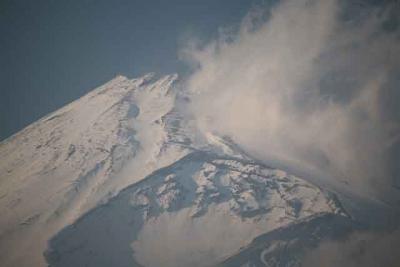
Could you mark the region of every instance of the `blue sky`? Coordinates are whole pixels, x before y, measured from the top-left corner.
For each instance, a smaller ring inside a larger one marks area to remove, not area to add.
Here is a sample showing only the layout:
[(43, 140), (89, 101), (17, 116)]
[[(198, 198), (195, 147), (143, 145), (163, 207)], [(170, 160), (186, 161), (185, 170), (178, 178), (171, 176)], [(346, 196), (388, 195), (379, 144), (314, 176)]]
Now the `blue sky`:
[(1, 91), (0, 110), (0, 141), (48, 113), (59, 108), (119, 74), (135, 77), (148, 72), (167, 73), (176, 72), (185, 74), (186, 66), (178, 58), (177, 53), (185, 37), (192, 35), (205, 40), (215, 37), (219, 27), (237, 25), (252, 5), (269, 2), (270, 1), (254, 0), (175, 0), (171, 1), (137, 0), (96, 1), (92, 0), (56, 1), (3, 0), (0, 4), (0, 59), (2, 63), (0, 73)]

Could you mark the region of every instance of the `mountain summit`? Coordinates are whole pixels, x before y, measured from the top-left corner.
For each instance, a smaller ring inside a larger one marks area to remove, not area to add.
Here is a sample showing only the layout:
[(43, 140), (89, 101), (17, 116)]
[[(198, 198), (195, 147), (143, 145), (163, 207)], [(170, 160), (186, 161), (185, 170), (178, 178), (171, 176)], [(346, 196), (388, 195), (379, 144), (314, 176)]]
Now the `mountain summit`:
[[(115, 266), (248, 266), (299, 266), (306, 248), (314, 247), (322, 240), (344, 235), (358, 227), (335, 194), (294, 175), (259, 162), (246, 154), (229, 138), (210, 133), (203, 136), (177, 103), (189, 101), (176, 87), (177, 75), (169, 75), (159, 78), (149, 74), (140, 78), (130, 79), (120, 76), (29, 126), (0, 144), (0, 208), (3, 212), (0, 218), (0, 266)], [(318, 221), (323, 227), (315, 226)]]

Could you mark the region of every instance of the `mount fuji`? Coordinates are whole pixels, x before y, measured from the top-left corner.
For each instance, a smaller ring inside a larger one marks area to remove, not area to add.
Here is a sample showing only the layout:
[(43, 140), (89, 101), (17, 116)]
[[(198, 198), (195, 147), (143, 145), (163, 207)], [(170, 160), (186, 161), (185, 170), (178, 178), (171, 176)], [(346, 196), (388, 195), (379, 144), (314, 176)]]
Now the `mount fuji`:
[(213, 133), (203, 133), (197, 130), (195, 121), (186, 114), (184, 104), (190, 102), (190, 96), (183, 91), (176, 74), (157, 77), (152, 73), (136, 79), (119, 76), (75, 101), (41, 119), (0, 143), (0, 265), (5, 267), (44, 266), (60, 267), (75, 266), (146, 266), (150, 267), (211, 266), (302, 266), (304, 255), (324, 241), (342, 239), (354, 232), (378, 225), (370, 216), (371, 212), (384, 219), (388, 207), (377, 201), (364, 199), (297, 174), (251, 157), (230, 138)]

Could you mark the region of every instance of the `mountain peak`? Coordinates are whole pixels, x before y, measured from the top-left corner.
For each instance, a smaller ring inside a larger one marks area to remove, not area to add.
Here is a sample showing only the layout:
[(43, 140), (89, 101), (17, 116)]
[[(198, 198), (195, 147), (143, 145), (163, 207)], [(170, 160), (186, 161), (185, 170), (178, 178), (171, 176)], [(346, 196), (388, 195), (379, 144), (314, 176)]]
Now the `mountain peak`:
[[(32, 124), (0, 144), (0, 209), (4, 212), (0, 218), (0, 262), (5, 266), (46, 266), (45, 260), (52, 266), (75, 266), (78, 260), (81, 265), (91, 262), (94, 266), (113, 266), (143, 264), (153, 266), (182, 266), (217, 263), (234, 254), (258, 235), (279, 228), (284, 228), (321, 213), (326, 213), (348, 218), (335, 196), (302, 179), (252, 160), (233, 140), (213, 134), (203, 136), (176, 105), (178, 91), (174, 89), (179, 75), (174, 74), (157, 77), (153, 72), (132, 80), (120, 75), (71, 103)], [(148, 247), (161, 251), (167, 246), (170, 259), (148, 257)], [(190, 233), (199, 243), (185, 243), (187, 236), (181, 234), (181, 230)], [(168, 247), (170, 240), (177, 240), (176, 246)], [(123, 246), (119, 253), (110, 246)], [(112, 264), (106, 265), (107, 259), (117, 259)], [(93, 252), (99, 262), (90, 260)], [(21, 248), (28, 252), (15, 254)], [(157, 239), (152, 239), (153, 233), (157, 233)], [(44, 250), (46, 259), (42, 257)]]
[[(0, 236), (4, 237), (11, 233), (21, 233), (20, 227), (29, 228), (29, 234), (41, 233), (33, 239), (41, 240), (42, 248), (37, 248), (32, 242), (28, 250), (37, 251), (35, 258), (39, 262), (43, 261), (39, 249), (45, 250), (45, 239), (50, 237), (55, 232), (43, 230), (43, 224), (48, 225), (49, 229), (57, 229), (56, 225), (65, 225), (71, 223), (81, 215), (125, 187), (139, 180), (156, 169), (172, 163), (176, 158), (184, 154), (185, 149), (168, 144), (168, 130), (161, 122), (174, 108), (175, 95), (170, 92), (177, 75), (168, 75), (156, 80), (151, 73), (135, 79), (129, 79), (123, 76), (118, 76), (87, 94), (32, 124), (0, 144), (0, 207), (3, 213), (0, 219)], [(16, 239), (7, 249), (1, 249), (0, 258), (8, 258), (7, 252), (21, 245)], [(172, 151), (172, 156), (164, 157), (170, 146)], [(129, 174), (129, 168), (137, 169), (134, 174)], [(121, 174), (122, 169), (128, 169), (127, 173)], [(20, 241), (26, 238), (22, 234)], [(20, 261), (18, 266), (25, 266)], [(113, 179), (118, 174), (119, 179)]]

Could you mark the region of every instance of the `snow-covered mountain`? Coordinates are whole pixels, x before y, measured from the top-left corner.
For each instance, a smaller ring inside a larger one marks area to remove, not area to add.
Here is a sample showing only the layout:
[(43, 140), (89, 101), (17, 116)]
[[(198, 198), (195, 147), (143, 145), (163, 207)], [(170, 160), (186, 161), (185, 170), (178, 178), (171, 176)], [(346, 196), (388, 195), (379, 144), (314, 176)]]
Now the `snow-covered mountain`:
[[(337, 196), (328, 190), (272, 166), (267, 166), (250, 157), (228, 138), (209, 133), (204, 136), (197, 131), (194, 125), (175, 101), (189, 101), (176, 86), (177, 75), (169, 75), (158, 79), (150, 74), (135, 80), (120, 76), (55, 112), (34, 123), (0, 144), (0, 266), (6, 266), (143, 266), (264, 266), (286, 266), (271, 263), (285, 246), (286, 259), (300, 264), (303, 250), (308, 246), (314, 246), (325, 238), (333, 238), (336, 232), (347, 233), (358, 227)], [(317, 231), (314, 226), (319, 222), (325, 226)]]
[(256, 236), (317, 214), (331, 213), (340, 216), (346, 216), (334, 197), (314, 186), (284, 172), (241, 160), (200, 152), (193, 152), (168, 167), (158, 170), (140, 182), (125, 189), (107, 203), (95, 209), (61, 232), (51, 240), (46, 256), (50, 266), (77, 266), (86, 259), (90, 259), (91, 266), (160, 266), (170, 267), (177, 266), (210, 266), (237, 252), (241, 246), (248, 244)]
[(0, 209), (2, 213), (0, 217), (0, 252), (1, 266), (38, 266), (44, 264), (42, 254), (46, 247), (47, 238), (98, 204), (125, 187), (139, 180), (159, 168), (170, 164), (187, 153), (185, 147), (176, 142), (170, 145), (172, 138), (179, 139), (179, 132), (170, 137), (175, 130), (166, 125), (164, 121), (174, 119), (173, 109), (175, 97), (172, 86), (177, 77), (176, 75), (166, 76), (158, 80), (149, 75), (132, 80), (119, 76), (79, 99), (29, 126), (0, 144)]

